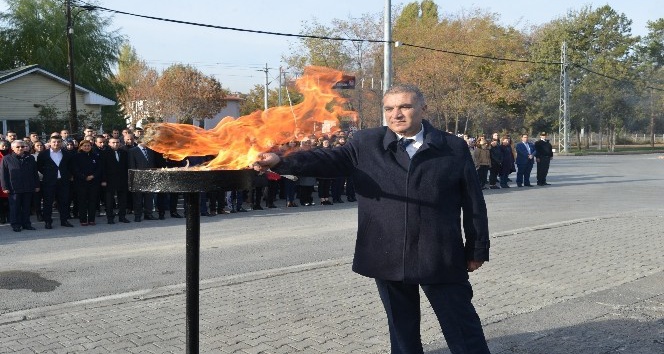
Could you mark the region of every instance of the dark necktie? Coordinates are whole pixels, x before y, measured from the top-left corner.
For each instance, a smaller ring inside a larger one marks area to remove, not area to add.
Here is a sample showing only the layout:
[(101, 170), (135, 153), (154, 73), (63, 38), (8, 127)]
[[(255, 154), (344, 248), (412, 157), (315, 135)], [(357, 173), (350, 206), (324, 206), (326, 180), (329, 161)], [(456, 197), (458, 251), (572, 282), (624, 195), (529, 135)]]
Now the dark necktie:
[(401, 138), (399, 141), (399, 145), (403, 151), (406, 151), (406, 149), (410, 144), (414, 142), (414, 139)]

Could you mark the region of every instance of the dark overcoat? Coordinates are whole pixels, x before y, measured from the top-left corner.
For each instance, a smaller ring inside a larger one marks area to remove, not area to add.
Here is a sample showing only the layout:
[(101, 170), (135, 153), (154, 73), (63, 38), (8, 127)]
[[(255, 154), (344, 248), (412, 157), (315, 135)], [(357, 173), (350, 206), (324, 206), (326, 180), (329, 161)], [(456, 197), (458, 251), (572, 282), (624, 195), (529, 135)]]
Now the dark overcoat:
[(380, 279), (423, 284), (456, 283), (468, 281), (466, 260), (488, 261), (489, 255), (489, 235), (486, 208), (474, 164), (464, 140), (432, 127), (427, 121), (423, 121), (424, 143), (409, 161), (405, 152), (398, 149), (396, 134), (384, 127), (358, 131), (348, 143), (341, 147), (297, 152), (284, 157), (273, 169), (276, 173), (322, 177), (351, 176), (355, 184), (358, 202), (358, 227), (353, 270), (362, 275)]
[(107, 191), (128, 191), (128, 175), (129, 163), (128, 152), (122, 149), (118, 149), (119, 161), (116, 159), (115, 150), (109, 149), (104, 150), (101, 156), (102, 166), (102, 174), (101, 181), (106, 183), (106, 187)]

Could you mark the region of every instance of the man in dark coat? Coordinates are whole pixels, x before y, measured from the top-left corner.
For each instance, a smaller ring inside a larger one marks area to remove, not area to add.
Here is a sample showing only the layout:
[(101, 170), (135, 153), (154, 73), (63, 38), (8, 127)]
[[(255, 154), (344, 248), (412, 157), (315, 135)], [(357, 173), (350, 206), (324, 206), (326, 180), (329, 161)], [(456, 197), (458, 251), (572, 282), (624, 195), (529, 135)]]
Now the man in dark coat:
[[(156, 160), (157, 157), (154, 151), (150, 149), (141, 142), (137, 146), (128, 150), (129, 165), (129, 169), (149, 169), (157, 167)], [(148, 220), (158, 220), (152, 213), (154, 208), (154, 202), (155, 194), (150, 192), (134, 192), (132, 196), (133, 201), (134, 219), (135, 222), (141, 222), (143, 219)]]
[(540, 135), (540, 139), (534, 144), (535, 146), (537, 166), (537, 185), (541, 186), (550, 185), (546, 180), (546, 176), (547, 177), (551, 159), (553, 158), (553, 149), (551, 144), (547, 139), (547, 133), (543, 131)]
[(518, 187), (526, 186), (528, 187), (532, 187), (530, 180), (530, 176), (535, 160), (535, 146), (527, 140), (529, 138), (527, 134), (523, 134), (521, 137), (521, 142), (516, 145), (515, 149), (517, 154), (516, 158), (517, 174), (516, 182)]
[(62, 149), (62, 138), (58, 135), (52, 135), (49, 141), (50, 145), (50, 149), (40, 152), (37, 158), (37, 166), (38, 170), (43, 176), (42, 182), (43, 190), (43, 200), (44, 204), (43, 213), (43, 217), (46, 229), (52, 229), (52, 208), (54, 200), (57, 200), (61, 226), (70, 227), (74, 226), (67, 221), (70, 211), (70, 182), (73, 178), (73, 164), (72, 162), (73, 154)]
[(263, 170), (269, 167), (279, 174), (306, 175), (324, 177), (351, 176), (354, 181), (358, 202), (358, 227), (353, 270), (362, 275), (374, 278), (388, 317), (392, 353), (421, 353), (419, 286), (423, 289), (437, 316), (449, 347), (452, 353), (489, 353), (479, 318), (471, 302), (472, 294), (468, 273), (478, 269), (489, 257), (489, 234), (486, 208), (476, 171), (466, 143), (461, 139), (435, 128), (423, 118), (426, 111), (424, 98), (418, 87), (400, 84), (389, 89), (382, 100), (388, 127), (361, 130), (345, 145), (337, 148), (295, 152), (285, 157), (270, 153), (262, 154), (255, 167)]
[(127, 223), (131, 222), (126, 218), (127, 210), (128, 180), (129, 159), (127, 151), (121, 148), (120, 142), (118, 138), (113, 137), (108, 140), (108, 148), (102, 151), (101, 159), (102, 163), (102, 173), (101, 184), (105, 189), (104, 199), (107, 219), (109, 224), (114, 224), (115, 215), (114, 212), (115, 198), (117, 195), (117, 203), (119, 222)]
[(10, 222), (14, 232), (19, 232), (23, 229), (28, 230), (35, 230), (30, 221), (30, 208), (34, 192), (39, 192), (39, 179), (35, 160), (33, 156), (29, 154), (27, 142), (16, 140), (10, 144), (14, 153), (3, 157), (0, 169), (0, 184), (2, 191), (8, 195), (10, 218)]

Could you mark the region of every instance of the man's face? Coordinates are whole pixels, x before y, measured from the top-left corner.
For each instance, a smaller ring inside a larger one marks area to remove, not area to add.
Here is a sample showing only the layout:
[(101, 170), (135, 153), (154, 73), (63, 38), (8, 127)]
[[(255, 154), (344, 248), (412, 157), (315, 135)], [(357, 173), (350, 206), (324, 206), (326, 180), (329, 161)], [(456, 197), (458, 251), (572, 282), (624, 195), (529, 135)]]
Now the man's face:
[(24, 142), (18, 142), (12, 144), (12, 149), (15, 154), (20, 155), (25, 154), (23, 153), (27, 152), (27, 147), (28, 145)]
[(38, 135), (36, 134), (30, 134), (30, 140), (33, 142), (40, 140), (39, 139)]
[(85, 129), (84, 133), (86, 137), (87, 136), (92, 136), (94, 133), (95, 132), (91, 129)]
[(140, 137), (141, 136), (143, 131), (141, 130), (136, 130), (134, 133), (134, 134), (136, 137)]
[(9, 142), (13, 142), (17, 138), (17, 134), (15, 133), (8, 133), (6, 137)]
[(110, 148), (113, 150), (117, 150), (120, 148), (120, 144), (119, 140), (115, 138), (111, 138), (108, 143)]
[(528, 135), (522, 135), (521, 140), (524, 144), (525, 143), (528, 141)]
[(101, 138), (96, 138), (95, 143), (96, 146), (101, 149), (104, 148), (105, 144), (105, 139)]
[(509, 145), (509, 139), (506, 138), (502, 140), (502, 145), (506, 146)]
[(113, 130), (111, 134), (112, 137), (117, 138), (119, 137), (120, 133), (118, 130)]
[(426, 105), (417, 102), (415, 94), (411, 93), (395, 93), (386, 95), (383, 99), (383, 105), (385, 116), (389, 129), (396, 133), (406, 136), (413, 136), (420, 132), (422, 120), (426, 111)]
[(68, 138), (69, 133), (68, 130), (62, 130), (60, 133), (60, 134), (64, 140), (65, 139)]
[(51, 138), (50, 141), (50, 146), (52, 150), (56, 151), (61, 149), (61, 146), (62, 140), (54, 138)]

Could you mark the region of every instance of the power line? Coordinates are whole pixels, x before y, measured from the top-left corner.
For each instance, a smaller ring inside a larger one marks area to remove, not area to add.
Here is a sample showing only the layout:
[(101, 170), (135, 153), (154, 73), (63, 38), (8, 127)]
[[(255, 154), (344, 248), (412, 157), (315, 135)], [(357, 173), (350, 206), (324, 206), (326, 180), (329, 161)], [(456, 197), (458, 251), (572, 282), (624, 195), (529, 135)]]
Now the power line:
[[(82, 6), (89, 10), (96, 9), (113, 13), (161, 21), (218, 29), (261, 34), (281, 36), (297, 38), (303, 38), (327, 40), (378, 43), (382, 44), (387, 43), (403, 46), (422, 49), (450, 54), (490, 60), (547, 65), (562, 65), (562, 62), (550, 61), (539, 61), (523, 59), (516, 59), (472, 54), (422, 46), (394, 41), (388, 41), (372, 39), (349, 38), (311, 35), (286, 33), (238, 28), (206, 24), (188, 21), (177, 20), (145, 15), (136, 14), (118, 10), (110, 9), (90, 4), (86, 4)], [(593, 74), (620, 82), (626, 82), (628, 81), (597, 72), (577, 64), (571, 63), (574, 66)], [(664, 91), (664, 89), (647, 85), (644, 87), (660, 91)]]

